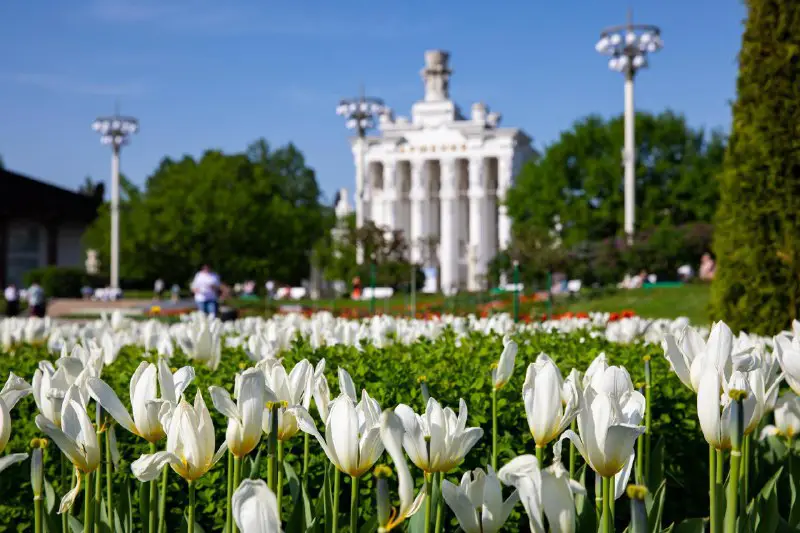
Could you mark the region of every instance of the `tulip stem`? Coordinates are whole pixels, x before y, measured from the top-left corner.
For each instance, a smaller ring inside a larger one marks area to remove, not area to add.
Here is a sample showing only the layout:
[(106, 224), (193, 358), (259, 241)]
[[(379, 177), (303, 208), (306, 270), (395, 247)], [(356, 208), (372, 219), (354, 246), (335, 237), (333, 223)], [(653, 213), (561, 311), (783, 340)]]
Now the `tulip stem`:
[(444, 511), (444, 506), (445, 502), (441, 491), (442, 483), (445, 477), (445, 473), (438, 473), (438, 492), (440, 497), (437, 502), (436, 515), (435, 526), (434, 533), (441, 533), (443, 525)]
[(538, 464), (540, 468), (544, 468), (544, 458), (545, 448), (542, 446), (536, 445), (535, 450), (535, 452)]
[(334, 480), (332, 519), (332, 524), (331, 533), (338, 533), (339, 500), (340, 502), (340, 484), (341, 472), (336, 468), (334, 468)]
[[(109, 432), (111, 427), (109, 424), (109, 427), (106, 431), (105, 445), (106, 465), (106, 495), (108, 515), (108, 519), (111, 524), (114, 524), (113, 490), (113, 465), (111, 451), (111, 441)], [(110, 424), (111, 422), (110, 417), (106, 417)]]
[(716, 467), (715, 471), (716, 477), (716, 501), (715, 505), (717, 506), (717, 533), (722, 533), (724, 524), (724, 512), (725, 510), (723, 506), (725, 472), (724, 465), (724, 454), (723, 450), (715, 450), (716, 458)]
[(613, 533), (613, 526), (611, 504), (612, 499), (613, 501), (612, 486), (613, 478), (609, 477), (602, 477), (603, 493), (603, 511), (602, 515), (603, 533)]
[(739, 499), (739, 488), (741, 471), (742, 451), (743, 446), (746, 442), (744, 436), (744, 413), (743, 402), (747, 394), (744, 390), (732, 390), (729, 394), (734, 401), (731, 410), (731, 415), (733, 422), (731, 433), (730, 478), (727, 490), (727, 507), (725, 515), (725, 533), (736, 533), (737, 526)]
[(652, 424), (652, 376), (651, 361), (649, 355), (644, 360), (645, 380), (645, 424), (646, 430), (644, 436), (645, 442), (643, 475), (646, 482), (650, 475), (651, 459), (651, 446)]
[(158, 533), (166, 533), (166, 498), (168, 478), (168, 468), (164, 468), (162, 471), (161, 480), (161, 485), (159, 503), (159, 518)]
[(232, 530), (232, 505), (233, 483), (233, 455), (229, 449), (227, 460), (227, 482), (226, 505), (226, 513), (225, 532), (230, 533)]
[(709, 529), (710, 533), (718, 533), (718, 524), (717, 489), (716, 464), (716, 451), (713, 445), (709, 445), (709, 521), (710, 525)]
[(354, 533), (358, 531), (359, 499), (359, 478), (351, 475), (351, 496), (350, 519), (350, 531)]
[[(151, 533), (156, 533), (157, 519), (158, 485), (156, 480), (149, 481), (149, 502), (148, 509), (149, 513), (148, 520), (148, 531)], [(157, 450), (155, 442), (150, 442), (150, 454), (155, 454)]]
[(103, 458), (103, 453), (102, 441), (103, 437), (102, 428), (103, 411), (99, 402), (96, 406), (96, 417), (95, 421), (97, 438), (100, 455), (100, 462), (95, 472), (94, 513), (94, 532), (99, 533), (101, 516), (102, 496), (102, 470), (101, 466)]
[(188, 481), (189, 493), (188, 515), (187, 526), (187, 533), (194, 533), (195, 517), (195, 487), (193, 481)]
[(425, 520), (424, 529), (425, 533), (431, 533), (431, 520), (432, 498), (432, 481), (433, 473), (425, 473), (425, 488), (426, 492), (425, 501)]
[(310, 454), (310, 433), (304, 433), (303, 464), (303, 471), (302, 480), (304, 485), (308, 484), (307, 483), (309, 466)]
[[(570, 479), (575, 479), (577, 462), (577, 451), (570, 440), (569, 447), (569, 467)], [(570, 426), (573, 432), (577, 430), (577, 423), (573, 420)]]
[(497, 468), (497, 443), (498, 435), (497, 412), (497, 389), (493, 387), (491, 395), (492, 397), (492, 467), (496, 472)]
[[(65, 494), (70, 490), (67, 486), (68, 476), (67, 471), (68, 473), (67, 464), (68, 460), (62, 452), (61, 457), (61, 477), (62, 493)], [(70, 513), (66, 512), (61, 514), (62, 526), (62, 531), (65, 532), (69, 531), (68, 518), (69, 514)]]
[(283, 441), (278, 441), (277, 450), (277, 478), (276, 483), (277, 491), (276, 489), (278, 515), (281, 515), (283, 493), (284, 469), (283, 465), (284, 453), (284, 445)]
[(268, 483), (269, 487), (273, 492), (277, 492), (277, 478), (278, 474), (277, 469), (278, 437), (278, 427), (279, 403), (273, 403), (271, 407), (270, 426), (270, 432), (268, 438)]
[(751, 444), (752, 433), (744, 437), (743, 446), (742, 471), (743, 488), (741, 492), (743, 496), (743, 509), (746, 508), (746, 505), (749, 500), (749, 488), (750, 468)]
[(602, 522), (601, 520), (603, 512), (603, 478), (599, 474), (595, 472), (595, 503), (596, 517), (600, 524), (599, 530), (602, 530)]
[(86, 472), (85, 476), (84, 497), (84, 533), (88, 533), (92, 531), (93, 513), (92, 491), (91, 474)]
[[(234, 456), (233, 463), (233, 478), (232, 482), (233, 492), (237, 490), (239, 486), (241, 477), (241, 469), (242, 459), (238, 457)], [(233, 532), (237, 531), (237, 526), (232, 520), (230, 527), (230, 531)], [(280, 517), (280, 507), (278, 507), (278, 513)]]
[(639, 436), (637, 440), (636, 463), (635, 467), (636, 479), (637, 484), (646, 486), (646, 482), (644, 476), (644, 467), (645, 445), (645, 438), (644, 434)]

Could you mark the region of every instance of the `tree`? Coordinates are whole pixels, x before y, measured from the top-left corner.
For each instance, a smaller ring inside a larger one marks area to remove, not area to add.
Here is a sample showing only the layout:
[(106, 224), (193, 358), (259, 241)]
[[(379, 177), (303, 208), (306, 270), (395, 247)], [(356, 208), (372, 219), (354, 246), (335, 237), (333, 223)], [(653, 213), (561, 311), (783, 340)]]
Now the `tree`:
[[(227, 154), (217, 151), (208, 151), (198, 160), (187, 156), (177, 161), (165, 158), (147, 180), (143, 191), (123, 189), (121, 228), (131, 229), (121, 234), (121, 275), (153, 279), (160, 277), (170, 282), (185, 283), (202, 263), (209, 263), (225, 279), (231, 281), (272, 279), (282, 282), (296, 284), (308, 275), (311, 246), (324, 234), (325, 209), (318, 202), (319, 191), (313, 170), (306, 166), (302, 155), (293, 145), (270, 153), (265, 151), (256, 162), (247, 153)], [(87, 236), (87, 242), (103, 250), (108, 238), (108, 219), (101, 215)], [(286, 184), (296, 179), (302, 182), (301, 190), (293, 190)]]
[(712, 289), (712, 310), (716, 318), (725, 320), (734, 330), (745, 329), (754, 333), (773, 334), (784, 329), (800, 313), (800, 151), (798, 147), (798, 127), (800, 115), (800, 4), (790, 0), (747, 0), (748, 14), (739, 57), (739, 73), (731, 136), (721, 177), (721, 198), (717, 215), (714, 248), (717, 260), (717, 269)]
[[(561, 237), (565, 246), (613, 237), (621, 232), (623, 225), (623, 183), (622, 176), (623, 120), (621, 116), (607, 121), (597, 116), (589, 116), (575, 123), (571, 129), (562, 133), (558, 141), (547, 147), (542, 157), (526, 165), (516, 179), (514, 187), (509, 191), (507, 201), (516, 236), (529, 240), (523, 233), (530, 231), (537, 237), (546, 236), (553, 230), (555, 217), (559, 218), (563, 228)], [(655, 226), (665, 221), (675, 225), (697, 221), (710, 221), (713, 215), (718, 195), (716, 178), (724, 153), (725, 138), (716, 131), (707, 136), (704, 131), (690, 128), (683, 117), (668, 111), (657, 115), (638, 113), (636, 117), (637, 163), (636, 230)]]
[(86, 176), (83, 183), (81, 185), (78, 190), (79, 193), (89, 196), (97, 198), (101, 200), (103, 197), (105, 190), (104, 183), (100, 181), (96, 182), (90, 176)]

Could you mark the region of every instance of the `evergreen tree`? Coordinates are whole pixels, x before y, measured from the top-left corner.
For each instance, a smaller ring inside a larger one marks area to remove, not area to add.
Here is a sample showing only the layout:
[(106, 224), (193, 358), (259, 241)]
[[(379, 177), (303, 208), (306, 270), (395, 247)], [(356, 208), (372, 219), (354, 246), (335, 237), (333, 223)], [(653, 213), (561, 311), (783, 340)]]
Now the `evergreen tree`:
[(800, 3), (795, 0), (747, 0), (748, 14), (740, 52), (736, 102), (733, 107), (733, 124), (723, 168), (714, 247), (717, 261), (717, 270), (712, 291), (712, 310), (715, 318), (724, 320), (735, 330), (742, 329), (759, 334), (774, 334), (787, 328), (800, 311)]

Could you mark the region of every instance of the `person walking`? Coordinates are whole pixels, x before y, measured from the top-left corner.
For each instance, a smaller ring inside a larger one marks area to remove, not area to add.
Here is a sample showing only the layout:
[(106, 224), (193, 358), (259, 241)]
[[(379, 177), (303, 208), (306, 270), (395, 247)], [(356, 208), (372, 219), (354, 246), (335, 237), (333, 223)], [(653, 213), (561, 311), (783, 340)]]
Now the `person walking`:
[(43, 289), (36, 280), (34, 281), (28, 289), (27, 292), (28, 305), (30, 310), (30, 315), (35, 317), (44, 318), (46, 309), (45, 302), (45, 294)]
[(199, 310), (213, 317), (217, 315), (218, 309), (218, 294), (220, 287), (220, 280), (217, 274), (211, 271), (209, 265), (203, 265), (201, 269), (196, 274), (191, 284), (191, 289), (195, 296), (195, 301)]
[(16, 316), (19, 312), (20, 305), (19, 300), (19, 292), (15, 284), (11, 283), (4, 291), (4, 297), (6, 301), (6, 316), (11, 317)]
[(154, 284), (154, 290), (153, 301), (160, 300), (163, 292), (165, 288), (165, 282), (159, 277)]

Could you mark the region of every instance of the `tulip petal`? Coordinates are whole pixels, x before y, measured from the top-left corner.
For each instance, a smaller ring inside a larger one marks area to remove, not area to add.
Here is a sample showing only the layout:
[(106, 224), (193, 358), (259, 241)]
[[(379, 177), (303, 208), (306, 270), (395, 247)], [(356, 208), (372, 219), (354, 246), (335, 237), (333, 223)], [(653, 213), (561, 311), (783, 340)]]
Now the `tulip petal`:
[(380, 436), (387, 453), (391, 457), (394, 464), (398, 479), (398, 491), (400, 499), (400, 509), (399, 514), (403, 515), (404, 511), (413, 507), (412, 503), (414, 483), (404, 455), (402, 446), (404, 433), (404, 429), (402, 421), (396, 414), (388, 410), (381, 415)]
[(233, 494), (232, 501), (232, 513), (236, 524), (241, 531), (249, 533), (278, 533), (282, 532), (277, 506), (277, 498), (263, 480), (247, 480), (243, 481)]
[(380, 436), (380, 427), (374, 426), (365, 433), (360, 440), (359, 445), (359, 452), (358, 471), (363, 473), (370, 469), (375, 463), (383, 452), (384, 448)]
[(133, 420), (125, 407), (113, 389), (109, 386), (101, 379), (92, 377), (87, 380), (87, 388), (91, 397), (95, 399), (112, 418), (127, 430), (136, 435), (140, 435), (136, 427)]
[(681, 350), (678, 345), (677, 339), (671, 334), (666, 334), (662, 343), (664, 354), (673, 370), (682, 383), (691, 389), (692, 388), (690, 371), (690, 367)]
[(542, 473), (542, 484), (541, 489), (543, 510), (550, 526), (550, 533), (573, 533), (575, 528), (575, 507), (568, 475), (556, 475), (549, 468)]
[(74, 439), (72, 438), (41, 414), (38, 414), (35, 420), (37, 427), (49, 437), (67, 457), (73, 465), (79, 465), (83, 460), (83, 456)]
[(473, 504), (463, 490), (445, 479), (442, 484), (442, 495), (445, 501), (455, 515), (461, 527), (465, 533), (482, 533), (481, 525), (478, 520), (478, 517)]
[(598, 473), (606, 477), (614, 476), (622, 470), (629, 461), (634, 449), (636, 439), (646, 431), (646, 427), (626, 424), (620, 424), (609, 427), (603, 451), (603, 465), (596, 465)]
[(81, 475), (78, 470), (76, 473), (76, 485), (69, 491), (64, 495), (60, 502), (58, 514), (62, 514), (68, 511), (72, 508), (73, 504), (80, 492), (81, 486)]
[(172, 403), (175, 403), (178, 401), (195, 377), (195, 371), (193, 367), (189, 366), (185, 366), (177, 370), (172, 377), (175, 387), (174, 392), (175, 398)]
[(352, 401), (356, 402), (358, 399), (358, 397), (354, 383), (349, 373), (343, 368), (339, 367), (338, 370), (338, 375), (340, 391), (341, 394), (344, 394), (349, 397)]
[(358, 416), (352, 401), (345, 397), (341, 397), (332, 403), (327, 426), (334, 428), (330, 433), (326, 430), (326, 437), (338, 460), (342, 471), (351, 475), (358, 470), (359, 439), (358, 441), (359, 427)]
[(635, 452), (630, 454), (630, 456), (624, 467), (615, 477), (614, 481), (615, 485), (615, 500), (620, 498), (625, 493), (635, 461)]
[(133, 474), (139, 481), (146, 482), (151, 481), (157, 478), (161, 470), (168, 464), (182, 466), (182, 462), (178, 456), (168, 451), (159, 451), (153, 454), (147, 454), (141, 456), (131, 464), (131, 469)]
[(722, 447), (721, 446), (720, 394), (721, 386), (719, 373), (714, 369), (710, 367), (703, 375), (700, 381), (697, 393), (697, 406), (698, 416), (703, 434), (708, 443), (718, 448)]
[(23, 461), (28, 458), (28, 453), (15, 453), (4, 456), (0, 459), (0, 473), (2, 472), (12, 465)]
[(289, 410), (295, 415), (300, 430), (311, 435), (316, 438), (329, 460), (332, 462), (337, 469), (342, 470), (338, 459), (333, 449), (329, 447), (326, 441), (318, 431), (312, 418), (308, 412), (301, 407), (296, 407)]
[[(214, 408), (220, 413), (226, 417), (239, 421), (242, 421), (236, 405), (232, 400), (229, 393), (223, 388), (216, 386), (211, 386), (208, 388)], [(263, 413), (263, 405), (259, 406), (262, 413)]]

